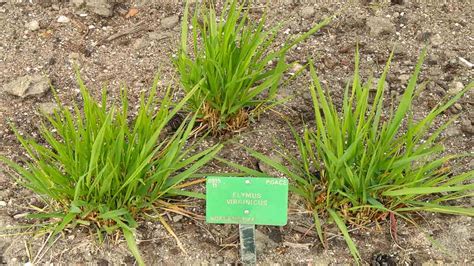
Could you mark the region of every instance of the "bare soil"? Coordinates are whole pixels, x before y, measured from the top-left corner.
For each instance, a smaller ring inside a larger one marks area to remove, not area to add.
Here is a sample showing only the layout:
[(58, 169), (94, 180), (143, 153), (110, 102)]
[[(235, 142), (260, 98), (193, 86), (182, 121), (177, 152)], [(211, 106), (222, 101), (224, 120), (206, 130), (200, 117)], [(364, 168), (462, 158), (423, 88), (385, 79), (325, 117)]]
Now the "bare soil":
[[(321, 79), (336, 97), (340, 97), (346, 80), (352, 75), (355, 45), (360, 44), (362, 75), (366, 77), (379, 75), (391, 50), (395, 48), (395, 55), (387, 81), (392, 97), (400, 95), (422, 49), (426, 43), (429, 55), (423, 66), (422, 82), (427, 82), (427, 87), (415, 104), (415, 115), (422, 116), (460, 84), (466, 85), (473, 80), (474, 71), (469, 62), (474, 62), (473, 7), (470, 1), (428, 1), (396, 1), (404, 4), (370, 1), (274, 1), (269, 10), (269, 25), (282, 21), (286, 23), (277, 41), (282, 43), (293, 35), (305, 31), (325, 16), (336, 14), (336, 19), (328, 26), (291, 51), (287, 61), (303, 65), (312, 57)], [(80, 99), (73, 66), (78, 65), (83, 79), (95, 96), (106, 84), (113, 95), (117, 96), (121, 85), (128, 86), (131, 102), (136, 104), (140, 92), (148, 90), (156, 73), (160, 74), (163, 86), (171, 84), (179, 89), (178, 77), (171, 60), (178, 48), (183, 3), (158, 3), (140, 4), (136, 15), (126, 18), (127, 11), (136, 5), (127, 2), (116, 5), (111, 17), (101, 17), (86, 9), (75, 8), (66, 1), (47, 1), (43, 4), (2, 0), (0, 4), (0, 88), (23, 75), (42, 74), (48, 76), (65, 106)], [(420, 214), (416, 219), (418, 227), (399, 221), (397, 242), (390, 236), (389, 223), (372, 224), (366, 228), (354, 228), (352, 233), (365, 263), (374, 265), (439, 264), (474, 265), (474, 224), (471, 217), (458, 217), (435, 214)], [(181, 252), (174, 240), (158, 222), (142, 221), (137, 234), (140, 248), (147, 264), (214, 264), (239, 262), (238, 226), (207, 224), (203, 221), (169, 214), (169, 219), (188, 253)], [(0, 230), (0, 264), (38, 263), (85, 264), (135, 264), (123, 240), (110, 237), (100, 246), (95, 235), (90, 235), (86, 227), (65, 232), (51, 248), (42, 248), (47, 238), (21, 234), (6, 235)], [(311, 219), (298, 199), (291, 196), (289, 223), (284, 228), (259, 226), (259, 248), (258, 261), (262, 263), (349, 264), (353, 262), (343, 238), (335, 230), (330, 234), (329, 248), (324, 250), (311, 228)], [(306, 71), (294, 80), (281, 86), (280, 97), (292, 96), (291, 101), (273, 111), (263, 114), (242, 133), (225, 137), (235, 143), (226, 145), (220, 156), (253, 167), (258, 167), (258, 162), (248, 157), (238, 144), (246, 145), (269, 155), (275, 153), (274, 137), (291, 143), (285, 119), (290, 119), (297, 128), (310, 119), (312, 107), (308, 88), (309, 76)], [(8, 124), (14, 123), (23, 134), (35, 135), (40, 108), (50, 110), (54, 100), (51, 92), (23, 98), (0, 91), (0, 154), (15, 159), (25, 156)], [(0, 167), (0, 229), (32, 224), (23, 216), (34, 211), (33, 206), (40, 206), (41, 202), (33, 193), (21, 187), (5, 173)], [(444, 134), (447, 153), (474, 153), (474, 92), (470, 91), (439, 120), (444, 121), (458, 114), (455, 122)], [(203, 215), (204, 201), (191, 201), (195, 206), (191, 210)], [(252, 16), (259, 17), (264, 8), (256, 3), (252, 8)], [(473, 160), (464, 159), (461, 170), (473, 169)], [(221, 164), (212, 163), (208, 170), (226, 171)], [(470, 207), (474, 205), (472, 200), (458, 203)], [(60, 15), (68, 18), (68, 22), (57, 22)], [(32, 21), (38, 21), (38, 28), (33, 27)], [(209, 138), (209, 143), (219, 140)]]

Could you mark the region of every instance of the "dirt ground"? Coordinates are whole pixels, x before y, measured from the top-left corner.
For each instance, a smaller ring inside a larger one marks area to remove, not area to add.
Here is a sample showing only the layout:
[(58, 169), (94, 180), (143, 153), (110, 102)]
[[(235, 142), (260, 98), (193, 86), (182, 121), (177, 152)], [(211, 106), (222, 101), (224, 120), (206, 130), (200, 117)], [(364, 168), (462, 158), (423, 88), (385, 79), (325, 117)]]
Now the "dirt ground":
[[(24, 156), (8, 124), (13, 122), (22, 133), (34, 136), (40, 110), (48, 112), (55, 108), (51, 91), (21, 98), (5, 91), (5, 86), (23, 76), (44, 75), (48, 77), (65, 105), (80, 99), (72, 65), (79, 65), (82, 77), (96, 96), (103, 85), (107, 85), (112, 94), (116, 96), (121, 84), (128, 87), (132, 104), (136, 103), (139, 93), (147, 90), (159, 71), (163, 85), (170, 84), (179, 88), (178, 77), (171, 60), (178, 48), (183, 4), (173, 1), (135, 1), (115, 4), (110, 17), (102, 17), (86, 6), (76, 7), (66, 1), (0, 1), (0, 154), (15, 159)], [(336, 96), (340, 96), (345, 82), (352, 74), (355, 45), (359, 43), (363, 77), (378, 76), (391, 50), (395, 49), (395, 55), (388, 78), (390, 96), (400, 95), (423, 47), (427, 43), (428, 51), (420, 81), (427, 82), (427, 88), (415, 103), (416, 116), (423, 116), (444, 97), (453, 93), (473, 80), (474, 45), (473, 22), (474, 7), (470, 1), (371, 1), (286, 1), (271, 1), (268, 24), (284, 21), (285, 25), (278, 38), (279, 43), (305, 30), (326, 16), (336, 14), (336, 19), (328, 26), (291, 51), (287, 61), (295, 63), (295, 69), (313, 57), (320, 77)], [(50, 248), (43, 247), (47, 236), (35, 237), (19, 235), (16, 227), (32, 223), (23, 217), (41, 204), (34, 194), (22, 188), (0, 168), (0, 229), (14, 228), (10, 231), (0, 231), (0, 264), (38, 263), (85, 264), (109, 265), (135, 263), (124, 241), (110, 238), (102, 245), (97, 244), (96, 237), (83, 228), (67, 232)], [(397, 242), (391, 238), (387, 224), (372, 225), (367, 228), (356, 228), (352, 232), (365, 264), (378, 265), (445, 264), (474, 265), (474, 223), (471, 218), (432, 214), (421, 214), (417, 217), (418, 227), (399, 221)], [(173, 239), (159, 223), (143, 222), (138, 229), (139, 247), (148, 265), (239, 263), (238, 228), (234, 225), (210, 225), (201, 220), (170, 214), (169, 219), (188, 253), (182, 253)], [(290, 213), (288, 225), (282, 228), (258, 226), (258, 261), (262, 263), (335, 264), (352, 264), (352, 259), (344, 241), (336, 232), (330, 233), (329, 247), (324, 251), (311, 228), (311, 220), (298, 200), (290, 195)], [(292, 96), (291, 101), (272, 112), (265, 113), (245, 131), (230, 138), (271, 156), (275, 148), (273, 138), (288, 138), (288, 129), (282, 116), (293, 121), (296, 127), (301, 126), (301, 121), (311, 119), (311, 106), (308, 87), (309, 77), (306, 71), (300, 77), (281, 86), (280, 97)], [(442, 122), (458, 114), (455, 122), (444, 134), (447, 151), (455, 153), (474, 153), (474, 92), (470, 91), (460, 101), (441, 117)], [(221, 153), (222, 157), (257, 168), (259, 163), (250, 158), (235, 144), (228, 144)], [(261, 16), (264, 5), (254, 4), (251, 11), (253, 17)], [(194, 211), (203, 214), (204, 201), (192, 201)], [(474, 161), (465, 159), (460, 170), (473, 169)], [(223, 171), (222, 165), (211, 163), (209, 170)], [(138, 13), (127, 17), (127, 12), (133, 7), (138, 7)], [(474, 202), (468, 200), (458, 203), (472, 207)]]

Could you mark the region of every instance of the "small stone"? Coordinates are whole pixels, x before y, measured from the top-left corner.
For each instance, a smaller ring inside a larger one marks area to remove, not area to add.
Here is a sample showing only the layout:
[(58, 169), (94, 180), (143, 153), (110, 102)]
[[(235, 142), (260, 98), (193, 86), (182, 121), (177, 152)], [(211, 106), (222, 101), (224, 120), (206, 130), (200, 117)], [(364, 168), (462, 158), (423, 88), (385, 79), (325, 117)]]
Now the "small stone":
[(398, 77), (398, 78), (403, 85), (407, 83), (411, 76), (408, 74), (403, 74)]
[(440, 46), (444, 42), (441, 36), (439, 35), (441, 34), (435, 34), (435, 35), (431, 37), (431, 44), (435, 46)]
[(459, 57), (459, 61), (461, 64), (462, 65), (469, 68), (470, 69), (472, 69), (474, 66), (474, 64), (465, 59), (466, 58)]
[(300, 71), (305, 67), (297, 62), (293, 62), (295, 63), (291, 64), (290, 72), (289, 73), (290, 75), (294, 75)]
[(71, 20), (67, 17), (62, 15), (58, 17), (57, 22), (60, 23), (69, 23), (70, 21)]
[(447, 92), (448, 94), (453, 96), (457, 94), (463, 90), (464, 88), (464, 86), (462, 82), (458, 81), (455, 81), (450, 84), (449, 89)]
[(35, 31), (39, 29), (40, 27), (39, 22), (37, 20), (34, 20), (29, 22), (24, 26), (29, 30), (32, 31)]
[(52, 4), (51, 8), (56, 11), (59, 11), (60, 10), (60, 6), (56, 4)]
[(183, 215), (177, 215), (173, 216), (173, 222), (177, 223), (177, 222), (181, 221), (184, 217)]
[(115, 1), (105, 0), (73, 0), (71, 1), (73, 5), (79, 8), (84, 6), (92, 12), (98, 15), (105, 17), (111, 17), (113, 14), (113, 2)]
[(57, 104), (53, 102), (47, 102), (45, 103), (40, 103), (38, 108), (40, 112), (49, 115), (54, 114), (55, 111), (59, 110), (59, 108)]
[(453, 137), (458, 136), (462, 134), (461, 130), (457, 127), (456, 126), (452, 126), (448, 128), (444, 131), (444, 134), (448, 137)]
[(315, 10), (313, 6), (309, 6), (302, 8), (301, 12), (301, 16), (306, 19), (308, 19), (314, 16), (315, 12)]
[(3, 201), (0, 201), (0, 207), (4, 207), (7, 206), (7, 202)]
[(466, 119), (463, 119), (461, 123), (461, 128), (462, 132), (467, 134), (470, 135), (474, 135), (474, 126), (470, 120)]
[(48, 78), (39, 74), (37, 74), (32, 76), (28, 75), (19, 78), (3, 86), (3, 91), (8, 93), (19, 97), (24, 98), (31, 95), (41, 95), (48, 91), (50, 87), (49, 80)]
[(136, 40), (135, 41), (133, 44), (133, 48), (136, 50), (140, 50), (148, 46), (149, 44), (147, 40), (143, 38), (140, 38)]
[(150, 32), (148, 35), (148, 37), (149, 39), (154, 41), (158, 41), (171, 37), (170, 35), (165, 33), (159, 32)]
[(164, 18), (161, 22), (161, 24), (162, 28), (167, 29), (171, 29), (175, 27), (179, 22), (179, 16), (175, 15)]
[(69, 57), (70, 60), (78, 60), (80, 58), (80, 54), (76, 52), (71, 52), (68, 57)]
[(30, 213), (19, 213), (21, 214), (17, 214), (12, 217), (15, 219), (20, 219), (25, 217)]
[(452, 106), (459, 111), (462, 111), (462, 105), (458, 103), (456, 103)]
[(395, 28), (394, 24), (387, 18), (381, 17), (370, 17), (367, 21), (367, 26), (368, 26), (370, 30), (370, 35), (375, 36), (394, 33), (396, 29)]

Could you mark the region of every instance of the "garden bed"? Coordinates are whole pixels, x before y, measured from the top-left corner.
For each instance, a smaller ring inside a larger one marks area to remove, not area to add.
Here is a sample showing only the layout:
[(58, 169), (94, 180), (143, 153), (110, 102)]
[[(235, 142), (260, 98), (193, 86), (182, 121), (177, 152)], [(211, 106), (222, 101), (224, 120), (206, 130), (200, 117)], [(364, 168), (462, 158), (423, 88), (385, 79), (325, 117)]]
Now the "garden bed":
[[(118, 99), (120, 85), (126, 84), (129, 89), (130, 106), (138, 106), (139, 93), (149, 89), (158, 71), (162, 79), (158, 87), (163, 91), (167, 84), (179, 88), (178, 75), (170, 60), (178, 51), (183, 6), (179, 4), (148, 4), (138, 7), (138, 14), (126, 16), (132, 6), (118, 3), (111, 18), (100, 17), (87, 9), (77, 9), (68, 4), (41, 5), (37, 4), (14, 4), (0, 2), (0, 85), (5, 85), (25, 75), (47, 74), (65, 106), (80, 99), (73, 68), (74, 63), (79, 65), (82, 77), (94, 96), (99, 97), (101, 84), (106, 84), (113, 98)], [(387, 79), (389, 92), (394, 98), (401, 95), (422, 48), (427, 42), (428, 52), (419, 81), (427, 81), (427, 88), (415, 102), (415, 117), (422, 117), (445, 96), (472, 81), (474, 71), (469, 62), (474, 62), (473, 50), (472, 13), (469, 1), (428, 5), (411, 1), (401, 4), (359, 2), (348, 5), (338, 3), (310, 5), (282, 1), (271, 6), (267, 24), (287, 21), (277, 38), (281, 44), (292, 35), (306, 31), (323, 17), (333, 14), (338, 15), (329, 25), (288, 53), (288, 61), (297, 69), (313, 58), (322, 83), (330, 86), (337, 103), (341, 101), (345, 83), (352, 74), (355, 46), (359, 44), (361, 57), (362, 77), (379, 76), (394, 44), (395, 54)], [(415, 219), (419, 228), (399, 220), (397, 242), (391, 237), (389, 221), (352, 229), (351, 233), (366, 264), (436, 263), (472, 264), (474, 259), (472, 252), (474, 225), (470, 217), (420, 213)], [(167, 218), (188, 253), (182, 253), (173, 238), (159, 222), (142, 221), (137, 230), (137, 238), (140, 249), (147, 265), (164, 264), (234, 263), (239, 261), (238, 228), (234, 225), (211, 225), (198, 218), (193, 219), (168, 213)], [(219, 141), (232, 140), (220, 152), (221, 157), (264, 171), (271, 171), (257, 160), (249, 156), (239, 143), (279, 160), (274, 151), (274, 138), (288, 140), (290, 149), (295, 149), (285, 118), (299, 130), (303, 122), (313, 119), (312, 103), (309, 88), (310, 74), (305, 70), (300, 76), (280, 88), (279, 97), (293, 97), (284, 105), (264, 113), (241, 133), (206, 139), (202, 146), (209, 146)], [(288, 262), (328, 264), (351, 263), (353, 259), (339, 230), (327, 231), (328, 249), (323, 248), (300, 199), (290, 194), (290, 212), (288, 225), (284, 227), (257, 226), (258, 261), (263, 263)], [(47, 236), (34, 238), (28, 235), (13, 235), (0, 237), (0, 263), (56, 263), (133, 264), (134, 260), (124, 240), (108, 237), (103, 245), (97, 244), (97, 235), (91, 235), (86, 227), (64, 232), (51, 248), (44, 246)], [(23, 98), (4, 92), (0, 93), (0, 154), (16, 160), (24, 155), (8, 123), (14, 123), (21, 132), (35, 136), (40, 109), (47, 112), (54, 108), (53, 94), (48, 92)], [(41, 201), (31, 192), (21, 187), (1, 170), (0, 175), (0, 228), (34, 224), (23, 216), (34, 211), (31, 206), (41, 207)], [(472, 153), (474, 149), (474, 124), (473, 90), (440, 117), (439, 123), (459, 115), (444, 134), (444, 143), (449, 153)], [(204, 201), (189, 199), (190, 211), (204, 215)], [(231, 170), (216, 161), (206, 166), (205, 172)], [(462, 169), (454, 169), (459, 172), (473, 169), (473, 161), (468, 158), (461, 161)], [(263, 6), (253, 6), (251, 15), (260, 16)], [(474, 206), (472, 199), (459, 201), (457, 205)]]

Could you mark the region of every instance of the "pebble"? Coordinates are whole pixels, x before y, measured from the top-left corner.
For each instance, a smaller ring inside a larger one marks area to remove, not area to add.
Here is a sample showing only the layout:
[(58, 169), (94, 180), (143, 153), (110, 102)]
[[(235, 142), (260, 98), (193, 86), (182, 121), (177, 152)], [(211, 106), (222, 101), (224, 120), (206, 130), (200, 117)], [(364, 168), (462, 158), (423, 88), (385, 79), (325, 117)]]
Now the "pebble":
[(458, 136), (462, 134), (461, 130), (458, 127), (454, 126), (450, 126), (452, 127), (448, 127), (444, 132), (444, 134), (448, 137), (453, 137)]
[(408, 74), (401, 74), (398, 78), (403, 85), (405, 85), (407, 83), (411, 76)]
[(443, 44), (443, 38), (439, 35), (441, 34), (435, 34), (435, 35), (431, 37), (431, 44), (435, 46), (439, 46)]
[(44, 103), (40, 103), (38, 108), (40, 112), (49, 115), (54, 114), (55, 111), (59, 109), (58, 105), (56, 103), (52, 102), (46, 102)]
[(39, 22), (37, 20), (34, 20), (29, 22), (24, 26), (29, 30), (32, 31), (35, 31), (39, 29), (40, 27)]
[(158, 41), (171, 37), (169, 34), (158, 32), (150, 32), (148, 33), (148, 37), (150, 40), (157, 41)]
[(176, 15), (172, 15), (174, 16), (165, 17), (167, 18), (162, 19), (161, 24), (162, 28), (166, 29), (170, 29), (175, 27), (179, 22), (179, 17)]
[(67, 17), (62, 15), (58, 17), (57, 22), (60, 23), (69, 23), (70, 21), (71, 20)]
[(87, 9), (98, 15), (105, 17), (111, 17), (113, 14), (113, 5), (114, 1), (106, 0), (71, 0), (72, 4), (79, 8), (80, 7), (84, 5), (88, 8)]
[(448, 94), (453, 96), (457, 94), (463, 90), (464, 88), (464, 86), (462, 82), (458, 81), (455, 81), (450, 84), (449, 89), (447, 92)]
[(183, 215), (176, 215), (172, 217), (173, 221), (174, 222), (176, 223), (180, 221), (185, 217)]
[(375, 36), (394, 33), (396, 29), (394, 24), (387, 18), (379, 17), (369, 17), (371, 18), (367, 19), (367, 23), (366, 23), (370, 30), (370, 35)]
[(133, 48), (136, 50), (140, 50), (148, 46), (149, 44), (148, 40), (147, 40), (144, 38), (140, 38), (136, 40), (135, 41), (133, 44)]
[(297, 62), (296, 62), (292, 64), (291, 65), (291, 66), (289, 74), (293, 76), (294, 75), (304, 68), (305, 67)]
[(17, 214), (12, 217), (15, 219), (20, 219), (25, 217), (30, 213), (19, 213), (21, 214)]
[(463, 119), (461, 123), (461, 128), (462, 132), (467, 134), (470, 135), (474, 135), (474, 125), (472, 123), (469, 119)]
[(454, 106), (454, 108), (458, 110), (458, 111), (462, 111), (462, 105), (458, 103), (455, 103)]
[(474, 64), (465, 59), (466, 58), (459, 57), (459, 61), (462, 65), (467, 67), (471, 69), (474, 67)]
[(301, 12), (301, 16), (306, 19), (308, 19), (314, 16), (315, 12), (315, 10), (313, 6), (309, 6), (302, 8)]
[(0, 207), (4, 207), (7, 206), (7, 202), (3, 201), (0, 201)]
[(41, 74), (37, 74), (33, 75), (26, 75), (18, 78), (3, 86), (3, 91), (8, 93), (19, 97), (24, 98), (28, 96), (38, 95), (42, 95), (50, 89), (49, 79)]

